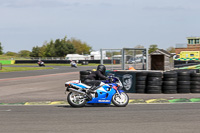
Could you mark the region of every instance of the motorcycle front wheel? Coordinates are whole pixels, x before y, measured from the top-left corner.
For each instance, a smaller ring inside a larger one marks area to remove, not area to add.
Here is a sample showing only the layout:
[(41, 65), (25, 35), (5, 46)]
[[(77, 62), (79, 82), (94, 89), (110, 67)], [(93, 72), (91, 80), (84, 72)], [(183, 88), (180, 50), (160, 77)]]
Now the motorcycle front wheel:
[(115, 106), (120, 107), (124, 107), (128, 104), (129, 100), (129, 98), (127, 94), (123, 92), (121, 94), (115, 93), (112, 98), (112, 102)]
[(79, 94), (70, 92), (67, 97), (67, 100), (69, 104), (73, 107), (84, 107), (86, 103), (87, 102), (85, 98), (82, 98), (84, 97)]

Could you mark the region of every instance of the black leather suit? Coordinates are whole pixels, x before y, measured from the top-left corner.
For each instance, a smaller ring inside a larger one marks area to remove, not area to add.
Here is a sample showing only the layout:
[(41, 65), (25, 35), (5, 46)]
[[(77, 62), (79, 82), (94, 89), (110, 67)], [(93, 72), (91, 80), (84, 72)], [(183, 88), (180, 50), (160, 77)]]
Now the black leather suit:
[(90, 89), (95, 90), (97, 86), (99, 86), (102, 80), (106, 80), (107, 78), (101, 71), (97, 70), (98, 71), (93, 72), (89, 75), (88, 76), (85, 80), (84, 83), (88, 85), (92, 86), (94, 86)]

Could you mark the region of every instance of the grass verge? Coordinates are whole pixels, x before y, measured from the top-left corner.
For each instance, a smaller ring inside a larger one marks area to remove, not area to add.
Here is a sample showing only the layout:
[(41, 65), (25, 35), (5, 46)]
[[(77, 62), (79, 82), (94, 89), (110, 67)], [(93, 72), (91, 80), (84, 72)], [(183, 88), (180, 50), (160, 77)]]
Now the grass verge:
[(51, 69), (53, 69), (53, 67), (2, 67), (2, 71), (1, 69), (0, 72), (9, 72), (20, 71), (24, 71), (37, 70)]
[[(29, 66), (37, 66), (39, 65), (34, 63), (33, 65), (33, 63), (31, 64), (32, 63), (28, 64), (5, 64), (8, 66), (14, 65), (17, 66), (23, 66), (21, 65), (26, 66), (26, 65)], [(72, 66), (69, 64), (51, 64), (45, 63), (45, 66)], [(87, 65), (78, 64), (78, 66), (97, 66), (101, 64), (91, 63)]]

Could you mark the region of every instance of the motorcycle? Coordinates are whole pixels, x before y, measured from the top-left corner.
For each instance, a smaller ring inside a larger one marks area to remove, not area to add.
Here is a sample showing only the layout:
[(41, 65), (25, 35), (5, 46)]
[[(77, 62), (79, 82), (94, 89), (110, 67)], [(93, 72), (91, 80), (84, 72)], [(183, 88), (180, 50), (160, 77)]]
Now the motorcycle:
[(77, 68), (77, 64), (73, 61), (71, 61), (70, 65), (71, 63), (71, 67), (73, 67)]
[(45, 66), (44, 62), (43, 61), (39, 61), (38, 64), (38, 66), (42, 67), (40, 66)]
[(124, 107), (128, 104), (129, 100), (129, 98), (127, 94), (122, 90), (121, 90), (123, 86), (119, 78), (111, 76), (108, 80), (104, 81), (101, 82), (100, 86), (98, 86), (98, 89), (89, 93), (90, 97), (89, 98), (87, 93), (89, 88), (91, 88), (92, 87), (87, 85), (83, 83), (82, 83), (78, 80), (69, 81), (65, 83), (66, 91), (70, 92), (69, 93), (67, 97), (67, 100), (69, 104), (73, 107), (82, 107), (86, 105), (87, 104), (111, 104), (111, 101), (115, 106), (120, 107)]
[(75, 64), (71, 64), (71, 67), (73, 67), (77, 68), (77, 65)]

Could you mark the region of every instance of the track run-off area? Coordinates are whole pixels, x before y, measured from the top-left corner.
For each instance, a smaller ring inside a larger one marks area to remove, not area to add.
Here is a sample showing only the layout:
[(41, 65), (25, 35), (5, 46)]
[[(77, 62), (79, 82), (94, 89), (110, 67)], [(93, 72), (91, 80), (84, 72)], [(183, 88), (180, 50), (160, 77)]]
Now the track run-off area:
[(2, 133), (11, 132), (20, 133), (35, 132), (39, 133), (50, 132), (70, 132), (80, 132), (84, 133), (88, 132), (123, 133), (145, 133), (149, 132), (160, 133), (194, 133), (199, 132), (200, 128), (199, 126), (200, 120), (200, 105), (198, 100), (200, 96), (199, 94), (132, 94), (128, 93), (130, 100), (128, 106), (121, 108), (110, 105), (109, 106), (103, 105), (96, 105), (92, 106), (88, 105), (83, 108), (71, 108), (66, 101), (65, 87), (64, 86), (65, 82), (71, 80), (79, 79), (79, 70), (90, 70), (96, 67), (84, 67), (74, 68), (62, 66), (57, 66), (55, 69), (20, 72), (0, 73), (0, 124), (1, 122), (0, 128)]

